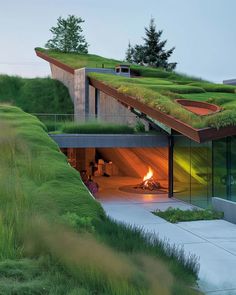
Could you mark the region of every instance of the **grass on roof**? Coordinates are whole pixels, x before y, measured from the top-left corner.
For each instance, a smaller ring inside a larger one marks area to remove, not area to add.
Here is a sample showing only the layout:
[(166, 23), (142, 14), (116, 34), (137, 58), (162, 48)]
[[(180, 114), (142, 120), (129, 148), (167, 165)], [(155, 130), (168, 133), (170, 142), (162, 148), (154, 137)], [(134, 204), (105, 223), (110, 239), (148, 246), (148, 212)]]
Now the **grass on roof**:
[[(148, 105), (174, 117), (196, 128), (213, 127), (218, 128), (231, 125), (236, 125), (236, 87), (232, 86), (212, 84), (204, 82), (179, 84), (168, 78), (163, 79), (163, 84), (160, 83), (160, 78), (157, 79), (157, 83), (155, 85), (155, 78), (125, 78), (114, 75), (110, 75), (95, 73), (90, 73), (89, 77), (97, 79), (112, 87), (116, 88), (118, 92), (130, 95), (142, 102)], [(180, 98), (204, 101), (211, 103), (214, 103), (222, 107), (222, 111), (219, 113), (201, 117), (185, 109), (174, 100)], [(171, 81), (171, 85), (167, 83)]]
[[(231, 125), (236, 125), (236, 87), (234, 86), (210, 83), (199, 78), (189, 76), (175, 72), (171, 72), (157, 68), (153, 68), (136, 65), (131, 65), (131, 70), (140, 76), (137, 78), (126, 78), (113, 75), (109, 75), (94, 73), (88, 75), (97, 79), (111, 86), (116, 88), (119, 92), (130, 95), (150, 106), (166, 113), (196, 128), (213, 127), (219, 128)], [(100, 56), (88, 54), (71, 54), (50, 50), (40, 48), (36, 48), (36, 50), (43, 52), (49, 56), (54, 58), (74, 68), (89, 67), (97, 67), (114, 68), (116, 64), (124, 62), (116, 60), (104, 58)], [(222, 107), (222, 111), (219, 113), (201, 117), (185, 109), (174, 101), (178, 98), (181, 98), (204, 101), (217, 104)]]
[[(102, 68), (102, 67), (110, 69), (114, 69), (117, 64), (127, 64), (129, 63), (119, 60), (111, 59), (92, 54), (65, 53), (53, 50), (46, 49), (38, 47), (34, 49), (46, 54), (51, 57), (69, 66), (74, 69), (77, 69), (85, 67), (98, 68)], [(181, 73), (167, 71), (163, 69), (149, 67), (137, 65), (131, 65), (131, 70), (139, 76), (148, 77), (162, 78), (172, 80), (178, 83), (182, 84), (190, 82), (202, 82), (201, 78), (192, 77)]]

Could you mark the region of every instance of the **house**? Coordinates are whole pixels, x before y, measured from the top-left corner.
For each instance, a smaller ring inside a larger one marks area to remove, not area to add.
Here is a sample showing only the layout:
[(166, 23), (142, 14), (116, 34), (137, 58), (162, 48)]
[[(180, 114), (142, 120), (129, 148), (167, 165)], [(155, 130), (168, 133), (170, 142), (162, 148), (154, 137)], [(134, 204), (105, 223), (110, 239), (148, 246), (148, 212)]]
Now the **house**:
[[(236, 100), (236, 88), (227, 85), (215, 84), (197, 80), (191, 81), (186, 77), (182, 77), (178, 74), (162, 73), (154, 70), (135, 67), (130, 69), (127, 65), (116, 67), (111, 65), (103, 67), (86, 67), (78, 68), (64, 62), (46, 50), (36, 49), (36, 54), (50, 63), (52, 78), (57, 79), (64, 83), (68, 88), (74, 103), (74, 115), (76, 121), (94, 118), (114, 123), (135, 124), (138, 117), (148, 129), (156, 129), (156, 134), (132, 135), (69, 135), (56, 135), (52, 136), (70, 157), (77, 158), (79, 163), (77, 168), (90, 169), (89, 165), (99, 158), (107, 159), (116, 164), (116, 173), (127, 174), (138, 177), (143, 175), (146, 167), (151, 166), (159, 182), (168, 191), (169, 197), (173, 197), (201, 207), (208, 207), (215, 202), (220, 202), (220, 209), (224, 211), (229, 201), (236, 202), (236, 116), (235, 111), (231, 106)], [(142, 75), (134, 78), (137, 73)], [(120, 77), (123, 71), (125, 77)]]
[(225, 80), (224, 79), (223, 84), (232, 85), (236, 85), (236, 79), (228, 79), (230, 80)]

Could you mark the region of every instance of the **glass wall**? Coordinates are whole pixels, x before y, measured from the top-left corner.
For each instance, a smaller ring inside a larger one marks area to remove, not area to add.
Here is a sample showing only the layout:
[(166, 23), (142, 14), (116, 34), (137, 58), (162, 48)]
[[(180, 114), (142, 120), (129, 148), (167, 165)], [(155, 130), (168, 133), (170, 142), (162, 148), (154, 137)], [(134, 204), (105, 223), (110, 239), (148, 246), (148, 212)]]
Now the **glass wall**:
[(212, 195), (216, 197), (225, 198), (227, 198), (227, 185), (228, 181), (227, 172), (227, 140), (226, 138), (215, 141), (213, 141), (213, 164), (214, 164), (212, 169), (213, 175), (213, 188)]
[(182, 200), (204, 208), (211, 206), (212, 186), (212, 143), (210, 142), (202, 144), (198, 144), (182, 136), (174, 136), (174, 152), (173, 157), (174, 177), (173, 181), (174, 185), (174, 190), (173, 195), (177, 198)]
[(222, 198), (234, 201), (236, 201), (236, 136), (232, 137), (229, 137), (219, 140), (213, 142), (213, 163), (214, 163), (213, 167), (214, 183), (213, 196)]
[(231, 200), (236, 202), (236, 136), (232, 137), (229, 137), (201, 144), (196, 143), (183, 136), (174, 136), (173, 170), (173, 183), (174, 189), (173, 193), (174, 197), (204, 208), (211, 206), (211, 197), (217, 197)]

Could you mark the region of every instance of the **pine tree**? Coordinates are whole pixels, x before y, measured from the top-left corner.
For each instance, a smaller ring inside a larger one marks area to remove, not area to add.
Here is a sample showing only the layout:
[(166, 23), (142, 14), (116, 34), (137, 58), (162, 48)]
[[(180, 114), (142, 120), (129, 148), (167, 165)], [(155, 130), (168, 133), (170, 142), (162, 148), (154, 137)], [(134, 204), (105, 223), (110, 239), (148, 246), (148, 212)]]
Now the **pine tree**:
[(140, 65), (145, 65), (145, 58), (146, 50), (144, 46), (142, 45), (135, 45), (134, 48), (133, 58), (133, 62)]
[(88, 44), (85, 39), (85, 38), (82, 34), (83, 31), (80, 24), (84, 22), (82, 18), (74, 16), (75, 15), (70, 15), (65, 19), (61, 18), (60, 16), (57, 20), (57, 24), (56, 26), (51, 28), (50, 30), (53, 35), (52, 39), (48, 40), (48, 41), (45, 46), (46, 48), (53, 49), (68, 53), (70, 52), (83, 53), (88, 53)]
[(157, 67), (161, 67), (167, 69), (172, 70), (176, 67), (176, 63), (168, 63), (168, 60), (172, 54), (175, 48), (175, 47), (172, 48), (168, 50), (164, 50), (167, 40), (161, 40), (161, 38), (163, 31), (161, 30), (157, 31), (155, 23), (154, 18), (151, 18), (150, 23), (148, 28), (145, 28), (145, 33), (146, 37), (143, 38), (145, 43), (144, 42), (145, 52), (145, 62), (148, 66)]
[(125, 60), (130, 63), (134, 63), (133, 62), (134, 49), (131, 45), (129, 40), (128, 47), (126, 53)]
[(157, 31), (155, 23), (154, 18), (151, 18), (150, 23), (148, 28), (145, 28), (145, 32), (144, 43), (142, 46), (137, 44), (132, 48), (129, 42), (128, 48), (126, 52), (126, 60), (132, 63), (148, 66), (155, 67), (159, 67), (163, 68), (167, 70), (174, 70), (177, 64), (178, 63), (172, 62), (174, 63), (169, 63), (168, 61), (174, 51), (175, 47), (165, 51), (165, 46), (168, 40), (160, 40), (163, 32), (162, 30)]

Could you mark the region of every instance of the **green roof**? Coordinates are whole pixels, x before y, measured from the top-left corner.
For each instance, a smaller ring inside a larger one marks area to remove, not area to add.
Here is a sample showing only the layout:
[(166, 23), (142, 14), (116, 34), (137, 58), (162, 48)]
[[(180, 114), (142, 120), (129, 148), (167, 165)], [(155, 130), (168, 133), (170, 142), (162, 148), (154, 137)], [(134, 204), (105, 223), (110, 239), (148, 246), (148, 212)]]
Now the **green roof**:
[[(214, 127), (218, 128), (227, 126), (236, 125), (236, 86), (210, 83), (199, 78), (193, 77), (175, 72), (171, 72), (157, 68), (153, 68), (137, 65), (131, 65), (131, 71), (139, 77), (133, 79), (113, 75), (94, 73), (88, 75), (110, 86), (114, 87), (118, 92), (130, 95), (140, 101), (169, 115), (170, 115), (195, 128)], [(39, 48), (35, 49), (45, 54), (74, 69), (85, 67), (96, 68), (115, 68), (116, 65), (125, 62), (106, 58), (97, 55), (87, 54), (65, 53)], [(199, 116), (184, 108), (175, 101), (177, 99), (186, 99), (211, 103), (215, 104), (221, 107), (221, 111), (217, 113), (205, 116)]]

